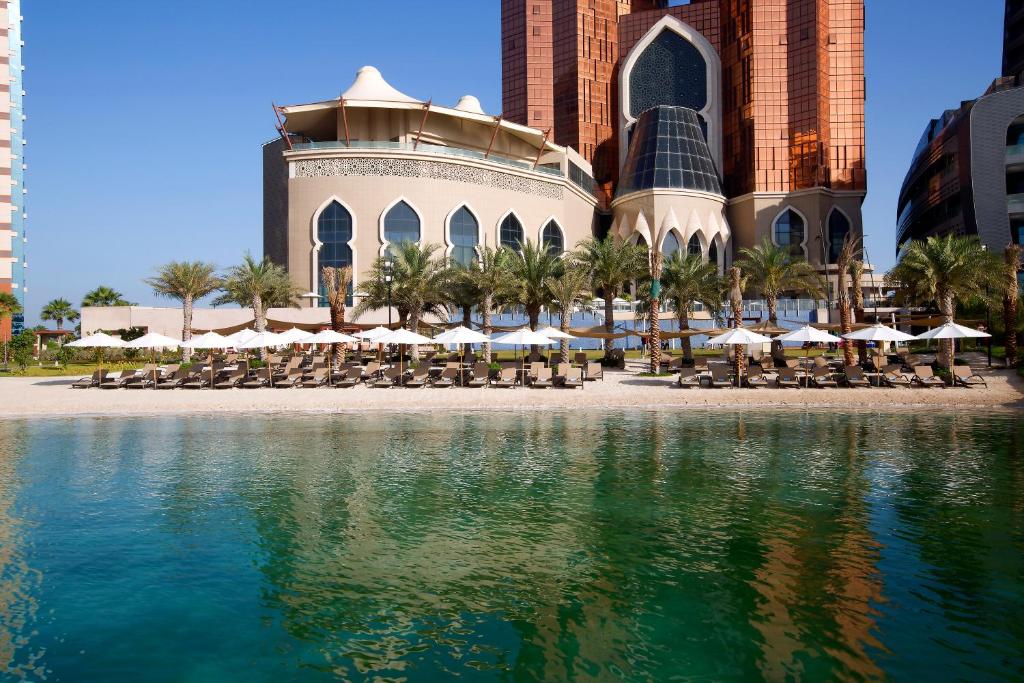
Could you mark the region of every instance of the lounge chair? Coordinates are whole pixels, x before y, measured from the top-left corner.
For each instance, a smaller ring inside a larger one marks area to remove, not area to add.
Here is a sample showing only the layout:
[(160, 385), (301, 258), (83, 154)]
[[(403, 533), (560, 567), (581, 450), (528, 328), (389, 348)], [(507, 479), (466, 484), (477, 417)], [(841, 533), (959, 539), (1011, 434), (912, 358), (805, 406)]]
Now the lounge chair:
[(777, 378), (776, 383), (778, 388), (799, 388), (800, 386), (799, 380), (795, 370), (790, 367), (779, 367), (777, 373)]
[(832, 376), (831, 370), (827, 366), (815, 368), (810, 378), (810, 384), (819, 388), (827, 388), (838, 387), (838, 383)]
[(395, 386), (402, 373), (397, 366), (392, 366), (385, 370), (382, 377), (373, 382), (372, 386), (375, 388), (389, 388)]
[(158, 376), (155, 383), (155, 389), (174, 389), (179, 387), (187, 375), (187, 372), (181, 370), (179, 366), (174, 366), (175, 370), (168, 372), (166, 370), (163, 376)]
[(239, 386), (246, 389), (269, 387), (272, 370), (268, 367), (258, 369), (255, 374), (244, 379)]
[(380, 374), (381, 364), (376, 361), (372, 361), (362, 368), (362, 380), (368, 383), (378, 378)]
[(313, 371), (312, 376), (304, 378), (300, 383), (299, 386), (303, 388), (318, 388), (326, 385), (328, 380), (328, 376), (326, 367), (320, 367)]
[(472, 370), (472, 377), (466, 382), (466, 386), (479, 388), (488, 386), (490, 369), (488, 363), (479, 360), (474, 366)]
[(291, 369), (286, 377), (279, 378), (275, 375), (273, 382), (273, 387), (278, 389), (293, 388), (300, 385), (303, 379), (304, 374), (302, 370), (296, 367)]
[(570, 367), (563, 376), (563, 380), (561, 384), (562, 388), (571, 388), (569, 389), (580, 388), (583, 386), (583, 379), (582, 368), (576, 367)]
[(99, 388), (104, 389), (112, 389), (123, 388), (130, 382), (136, 381), (136, 370), (123, 370), (118, 378), (109, 377), (105, 378), (104, 381), (99, 384)]
[(339, 379), (335, 382), (334, 386), (338, 388), (350, 388), (355, 386), (362, 380), (363, 370), (361, 366), (356, 366), (347, 369)]
[(768, 380), (765, 378), (763, 370), (760, 366), (755, 365), (747, 368), (746, 386), (750, 388), (764, 387), (768, 387)]
[(733, 384), (729, 376), (728, 368), (721, 364), (717, 364), (712, 366), (711, 367), (711, 375), (710, 386), (718, 388), (724, 388), (731, 387)]
[(882, 380), (889, 388), (900, 387), (910, 388), (912, 385), (912, 379), (903, 374), (901, 365), (895, 364), (886, 365), (881, 368), (882, 376)]
[(238, 387), (248, 374), (247, 370), (237, 369), (224, 374), (215, 375), (214, 381), (212, 387), (215, 389), (229, 389)]
[(586, 352), (577, 352), (574, 356), (574, 361), (577, 365), (584, 366), (588, 361)]
[(969, 366), (963, 365), (954, 365), (953, 370), (953, 377), (956, 384), (966, 387), (979, 386), (983, 386), (987, 388), (987, 382), (983, 377), (975, 373)]
[(210, 386), (211, 378), (211, 373), (209, 368), (200, 365), (196, 368), (190, 368), (188, 375), (180, 382), (179, 387), (185, 389), (202, 389)]
[(432, 386), (438, 388), (448, 388), (454, 386), (455, 383), (459, 375), (459, 370), (455, 368), (445, 368), (433, 383)]
[(696, 387), (700, 387), (702, 384), (700, 375), (696, 367), (692, 368), (687, 368), (683, 367), (680, 372), (677, 382), (678, 386), (685, 388)]
[(815, 368), (829, 368), (829, 363), (827, 359), (823, 356), (815, 356), (812, 361)]
[(494, 385), (495, 387), (504, 388), (514, 388), (517, 382), (517, 369), (513, 367), (514, 368), (503, 368), (500, 373), (499, 379)]
[(585, 381), (596, 381), (599, 379), (603, 381), (603, 367), (599, 362), (589, 361), (586, 365)]
[(770, 356), (764, 356), (760, 361), (760, 365), (763, 371), (767, 371), (774, 370), (776, 366), (772, 357)]
[(137, 371), (133, 376), (128, 378), (122, 385), (125, 388), (149, 388), (153, 386), (156, 376), (159, 371), (157, 365), (152, 363), (146, 363), (141, 371)]
[(411, 378), (406, 380), (404, 386), (412, 388), (422, 388), (428, 384), (430, 367), (428, 363), (421, 361), (420, 365), (416, 367)]
[(72, 388), (87, 388), (98, 387), (106, 378), (108, 371), (105, 369), (98, 369), (89, 377), (80, 378), (72, 384)]
[(568, 362), (562, 362), (557, 365), (556, 370), (553, 376), (553, 386), (562, 386), (564, 382), (569, 370), (571, 367)]
[(946, 383), (940, 378), (934, 375), (931, 366), (923, 365), (915, 365), (913, 368), (914, 374), (912, 379), (922, 386), (929, 387), (934, 387), (938, 386), (945, 387)]
[(538, 361), (531, 362), (527, 373), (527, 376), (524, 380), (524, 384), (529, 384), (536, 380), (541, 369), (545, 368), (545, 363)]
[(552, 369), (547, 367), (542, 367), (537, 371), (537, 375), (533, 379), (530, 385), (533, 388), (550, 388), (552, 385)]
[(870, 387), (870, 383), (864, 374), (864, 372), (859, 366), (853, 365), (847, 365), (844, 369), (844, 381), (847, 386), (852, 388), (857, 387)]

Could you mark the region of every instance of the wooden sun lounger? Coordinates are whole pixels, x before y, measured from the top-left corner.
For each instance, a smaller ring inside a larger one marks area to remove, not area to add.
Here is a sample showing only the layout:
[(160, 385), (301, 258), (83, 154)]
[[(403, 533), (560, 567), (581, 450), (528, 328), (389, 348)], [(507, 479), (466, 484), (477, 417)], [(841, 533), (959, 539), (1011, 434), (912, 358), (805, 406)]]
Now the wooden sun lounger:
[(910, 388), (913, 380), (902, 373), (902, 369), (900, 365), (892, 365), (886, 365), (882, 367), (882, 380), (889, 388), (900, 387)]
[(108, 371), (105, 369), (98, 369), (89, 377), (80, 378), (72, 384), (72, 388), (91, 388), (100, 386), (106, 378)]
[(466, 382), (466, 386), (479, 388), (488, 386), (490, 382), (489, 379), (490, 369), (487, 363), (479, 360), (474, 366), (472, 372), (472, 378)]
[(599, 379), (603, 382), (603, 367), (599, 362), (591, 361), (587, 361), (586, 368), (585, 381), (596, 381)]
[(969, 366), (963, 365), (954, 365), (953, 370), (953, 375), (955, 383), (961, 386), (967, 387), (978, 386), (983, 386), (987, 388), (987, 382), (983, 377), (975, 373)]
[(161, 377), (157, 378), (155, 386), (156, 389), (174, 389), (179, 387), (186, 377), (186, 373), (181, 370), (180, 367), (175, 366), (175, 369), (171, 372), (167, 372)]
[(282, 389), (289, 388), (293, 388), (297, 386), (302, 382), (304, 372), (297, 367), (290, 370), (288, 375), (280, 380), (274, 376), (273, 387)]
[(922, 386), (929, 387), (946, 387), (946, 383), (940, 378), (934, 375), (931, 366), (923, 365), (915, 365), (913, 368), (914, 374), (912, 379)]
[(429, 363), (423, 362), (415, 368), (412, 377), (405, 381), (405, 387), (416, 388), (422, 388), (426, 386), (429, 380), (429, 375), (430, 367)]
[(582, 368), (576, 367), (569, 367), (565, 374), (561, 386), (564, 388), (576, 389), (574, 388), (582, 388), (583, 382)]
[(126, 387), (128, 383), (136, 380), (136, 371), (126, 371), (128, 370), (122, 372), (120, 376), (116, 378), (107, 377), (104, 381), (99, 384), (99, 388), (104, 389), (114, 389)]
[(245, 378), (247, 374), (247, 370), (238, 369), (223, 375), (215, 375), (213, 386), (214, 389), (229, 389), (238, 387)]
[(815, 368), (810, 378), (810, 384), (819, 388), (827, 388), (838, 387), (838, 384), (836, 380), (832, 378), (831, 370), (827, 366)]
[(255, 375), (246, 378), (241, 382), (240, 387), (246, 389), (267, 387), (270, 385), (270, 381), (272, 370), (269, 368), (261, 368), (256, 371)]
[(860, 367), (853, 365), (849, 365), (844, 367), (845, 384), (849, 387), (870, 387), (870, 383), (864, 374), (864, 372)]
[(432, 384), (433, 387), (438, 388), (448, 388), (454, 386), (459, 373), (459, 370), (455, 368), (445, 368)]
[(328, 380), (328, 376), (326, 367), (319, 367), (313, 371), (312, 376), (305, 378), (300, 382), (299, 386), (303, 388), (318, 388), (316, 387), (326, 386)]
[(782, 388), (799, 388), (800, 384), (795, 370), (790, 367), (779, 367), (777, 373), (777, 387)]
[(517, 376), (517, 369), (513, 367), (511, 368), (502, 368), (499, 379), (494, 385), (495, 387), (504, 388), (513, 388), (516, 386)]
[(375, 388), (389, 388), (395, 386), (401, 374), (401, 372), (397, 366), (393, 366), (384, 371), (383, 376), (371, 384)]
[(531, 388), (550, 388), (552, 385), (552, 372), (551, 368), (544, 367), (537, 370), (537, 375), (530, 384)]
[(348, 368), (340, 379), (335, 382), (334, 386), (340, 388), (350, 388), (356, 386), (362, 380), (363, 368), (359, 366)]
[(723, 388), (732, 387), (733, 384), (729, 377), (728, 371), (726, 367), (720, 364), (711, 366), (711, 375), (710, 386), (718, 388)]
[(701, 387), (702, 385), (701, 378), (697, 368), (681, 368), (679, 376), (677, 380), (677, 385), (682, 388)]
[(763, 369), (759, 366), (752, 366), (747, 368), (746, 385), (751, 388), (764, 387), (768, 387), (768, 381), (764, 374)]

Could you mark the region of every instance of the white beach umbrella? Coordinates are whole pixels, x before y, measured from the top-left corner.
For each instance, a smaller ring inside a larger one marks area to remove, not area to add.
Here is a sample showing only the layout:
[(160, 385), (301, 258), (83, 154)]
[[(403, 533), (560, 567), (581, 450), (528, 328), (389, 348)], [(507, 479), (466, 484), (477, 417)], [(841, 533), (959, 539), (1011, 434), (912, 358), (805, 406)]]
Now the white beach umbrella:
[(944, 339), (981, 338), (987, 338), (991, 336), (990, 334), (960, 325), (953, 322), (947, 322), (947, 323), (921, 334), (915, 338), (919, 340)]
[(530, 330), (527, 326), (523, 328), (491, 338), (492, 343), (515, 345), (534, 345), (549, 346), (556, 343), (553, 339), (538, 332)]
[(357, 333), (354, 336), (365, 341), (372, 342), (376, 342), (378, 337), (391, 332), (389, 328), (379, 326), (372, 329)]
[(550, 326), (537, 331), (538, 333), (553, 339), (575, 339), (578, 338), (568, 333), (563, 332), (557, 328), (556, 328)]
[(123, 348), (127, 344), (121, 338), (108, 335), (102, 332), (96, 333), (68, 343), (64, 346), (83, 348)]
[[(225, 349), (233, 346), (233, 342), (226, 337), (219, 334), (213, 331), (210, 331), (181, 344), (182, 347), (194, 349)], [(214, 377), (214, 370), (212, 362), (210, 368), (211, 388), (213, 387)]]
[(310, 336), (310, 332), (293, 327), (278, 335), (281, 344), (307, 343), (303, 339)]
[[(400, 328), (377, 337), (373, 342), (380, 344), (396, 344), (403, 348), (406, 345), (430, 344), (435, 343), (433, 339), (405, 329)], [(400, 348), (399, 356), (400, 382), (402, 382), (401, 375), (403, 367), (403, 353), (404, 349)]]
[(843, 339), (808, 325), (780, 336), (776, 337), (776, 341), (788, 342), (813, 343), (838, 343), (843, 341)]
[(740, 327), (731, 329), (724, 333), (709, 339), (707, 344), (736, 345), (745, 345), (769, 343), (773, 340), (771, 338)]
[(243, 349), (259, 349), (281, 346), (286, 343), (281, 340), (279, 335), (270, 331), (265, 331), (256, 334), (246, 341), (237, 344), (236, 348)]
[(308, 336), (298, 341), (298, 343), (307, 344), (325, 344), (348, 343), (355, 343), (359, 341), (356, 337), (336, 332), (332, 330), (325, 330)]
[(124, 348), (145, 349), (168, 348), (177, 349), (182, 343), (181, 341), (155, 332), (150, 332), (143, 336), (126, 343)]
[(240, 345), (254, 338), (258, 333), (251, 329), (241, 329), (227, 336), (227, 339), (231, 340), (234, 344), (234, 348), (240, 348)]
[(897, 342), (908, 341), (916, 339), (913, 335), (907, 334), (895, 329), (879, 323), (861, 329), (856, 331), (841, 335), (843, 339), (859, 341), (876, 341)]
[(490, 338), (483, 334), (470, 329), (463, 326), (459, 326), (446, 331), (436, 336), (432, 340), (433, 343), (449, 344), (464, 344), (485, 343), (490, 341)]

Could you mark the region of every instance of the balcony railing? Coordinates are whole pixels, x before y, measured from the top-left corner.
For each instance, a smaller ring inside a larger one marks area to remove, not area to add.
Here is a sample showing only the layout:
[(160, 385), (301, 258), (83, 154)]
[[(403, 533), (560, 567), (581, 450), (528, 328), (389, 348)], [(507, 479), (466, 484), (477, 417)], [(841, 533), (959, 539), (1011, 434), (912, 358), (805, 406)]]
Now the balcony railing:
[(1006, 147), (1006, 166), (1024, 166), (1024, 145), (1015, 145)]
[(308, 150), (360, 150), (386, 150), (432, 154), (485, 161), (553, 176), (563, 177), (561, 167), (554, 165), (537, 165), (535, 169), (533, 164), (492, 153), (488, 155), (478, 151), (454, 147), (421, 143), (414, 147), (414, 143), (383, 141), (354, 140), (349, 143), (342, 141), (330, 141), (295, 143), (292, 148), (299, 151)]

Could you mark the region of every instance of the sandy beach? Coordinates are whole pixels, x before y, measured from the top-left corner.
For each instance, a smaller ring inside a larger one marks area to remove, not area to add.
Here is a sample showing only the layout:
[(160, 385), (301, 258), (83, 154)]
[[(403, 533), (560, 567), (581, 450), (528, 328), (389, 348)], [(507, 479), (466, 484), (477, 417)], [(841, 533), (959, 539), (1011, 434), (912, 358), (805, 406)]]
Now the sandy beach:
[(11, 377), (0, 379), (0, 404), (5, 406), (3, 417), (102, 415), (154, 415), (228, 413), (442, 411), (506, 411), (656, 408), (660, 409), (720, 407), (737, 408), (834, 408), (900, 410), (916, 407), (976, 408), (1024, 408), (1024, 383), (1017, 374), (999, 369), (977, 369), (988, 380), (988, 388), (752, 389), (682, 389), (675, 386), (673, 378), (638, 377), (639, 362), (622, 371), (606, 371), (604, 381), (587, 382), (584, 389), (474, 388), (374, 389), (362, 386), (349, 389), (243, 389), (183, 391), (70, 389), (73, 377), (48, 379)]

